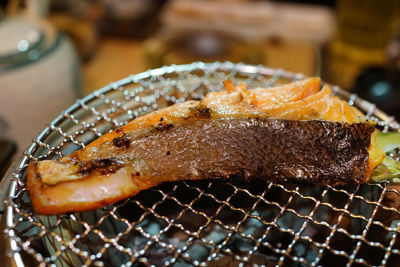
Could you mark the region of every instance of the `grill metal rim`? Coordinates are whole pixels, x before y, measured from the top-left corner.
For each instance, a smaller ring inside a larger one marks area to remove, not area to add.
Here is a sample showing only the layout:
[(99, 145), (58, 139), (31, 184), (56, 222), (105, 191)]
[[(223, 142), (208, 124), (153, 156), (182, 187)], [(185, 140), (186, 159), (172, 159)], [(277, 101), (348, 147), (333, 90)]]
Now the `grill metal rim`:
[[(243, 64), (235, 64), (230, 62), (218, 63), (207, 63), (197, 62), (186, 65), (176, 65), (168, 66), (134, 75), (111, 84), (97, 91), (78, 101), (53, 120), (37, 137), (24, 154), (24, 157), (15, 164), (14, 169), (10, 175), (11, 179), (10, 190), (6, 204), (5, 214), (3, 216), (7, 237), (7, 245), (13, 255), (12, 258), (16, 266), (24, 266), (19, 250), (21, 249), (18, 245), (18, 237), (15, 233), (13, 228), (15, 224), (13, 220), (14, 216), (13, 200), (18, 186), (22, 185), (21, 179), (23, 170), (28, 161), (32, 159), (32, 155), (40, 145), (46, 146), (45, 139), (57, 125), (68, 119), (68, 114), (73, 114), (73, 112), (82, 108), (82, 106), (111, 91), (133, 82), (138, 82), (144, 79), (160, 76), (172, 73), (187, 72), (198, 70), (206, 70), (213, 72), (217, 70), (222, 71), (237, 72), (253, 74), (258, 74), (292, 80), (297, 80), (306, 77), (301, 74), (296, 74), (282, 70), (278, 70), (261, 66), (254, 66)], [(336, 86), (333, 86), (334, 93), (349, 100), (374, 117), (379, 121), (379, 125), (386, 130), (391, 129), (398, 130), (400, 125), (391, 117), (381, 111), (373, 104), (361, 99), (357, 95), (352, 95)], [(357, 243), (357, 249), (351, 255), (347, 255), (350, 259), (350, 265), (354, 262), (370, 265), (362, 259), (357, 258), (356, 255), (364, 240), (360, 239)], [(400, 254), (398, 249), (390, 252), (389, 248), (395, 243), (395, 236), (394, 233), (388, 249), (387, 247), (384, 260), (387, 260), (388, 254), (393, 253)], [(317, 261), (310, 262), (300, 257), (295, 260), (295, 262), (313, 266), (318, 265)], [(277, 251), (282, 255), (279, 259), (278, 265), (284, 264), (285, 256), (289, 256), (293, 258), (287, 251)], [(399, 223), (396, 227), (388, 228), (381, 223), (389, 232), (399, 232)], [(45, 265), (42, 255), (36, 253), (37, 260)], [(381, 206), (380, 201), (376, 202), (372, 201), (374, 205), (378, 203), (375, 207), (375, 212)], [(363, 218), (370, 224), (374, 223), (372, 215), (369, 219)], [(303, 237), (300, 235), (295, 235), (296, 239), (291, 243), (294, 245), (296, 240)], [(319, 249), (320, 254), (327, 248), (322, 245)], [(307, 226), (305, 221), (301, 228), (300, 234)], [(353, 193), (348, 196), (352, 199), (359, 197)], [(277, 184), (273, 185), (286, 190), (285, 186)], [(386, 190), (386, 184), (380, 186), (384, 192)], [(329, 186), (324, 190), (338, 190)], [(297, 189), (290, 192), (295, 195), (299, 193)], [(318, 209), (320, 203), (317, 202), (313, 209)], [(342, 215), (348, 212), (347, 208), (343, 208)], [(333, 250), (334, 254), (343, 254)], [(348, 194), (346, 190), (340, 189), (344, 193)], [(28, 250), (32, 248), (22, 248), (22, 250)], [(399, 194), (396, 189), (389, 189), (394, 191)], [(287, 211), (289, 209), (280, 209)], [(381, 193), (381, 197), (385, 194)], [(305, 218), (313, 218), (309, 216)], [(337, 223), (335, 226), (339, 227)], [(367, 233), (365, 232), (362, 237)]]

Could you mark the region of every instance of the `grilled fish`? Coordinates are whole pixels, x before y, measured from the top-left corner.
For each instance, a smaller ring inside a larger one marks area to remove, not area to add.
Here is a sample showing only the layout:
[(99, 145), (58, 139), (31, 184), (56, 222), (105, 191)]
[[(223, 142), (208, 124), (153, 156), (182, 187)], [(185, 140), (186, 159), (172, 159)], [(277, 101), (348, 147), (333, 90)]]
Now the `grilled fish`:
[(245, 85), (236, 86), (230, 81), (225, 82), (226, 91), (208, 93), (202, 101), (188, 101), (164, 108), (135, 119), (126, 125), (99, 138), (80, 150), (60, 159), (35, 162), (28, 165), (27, 186), (35, 211), (42, 214), (55, 214), (82, 211), (103, 207), (136, 194), (145, 189), (170, 181), (207, 179), (216, 177), (225, 178), (238, 174), (248, 178), (258, 177), (274, 181), (284, 181), (289, 180), (317, 184), (343, 185), (363, 183), (369, 181), (372, 170), (386, 157), (375, 143), (375, 124), (367, 120), (360, 111), (333, 95), (328, 85), (320, 89), (320, 81), (315, 77), (290, 84), (269, 88), (248, 90)]

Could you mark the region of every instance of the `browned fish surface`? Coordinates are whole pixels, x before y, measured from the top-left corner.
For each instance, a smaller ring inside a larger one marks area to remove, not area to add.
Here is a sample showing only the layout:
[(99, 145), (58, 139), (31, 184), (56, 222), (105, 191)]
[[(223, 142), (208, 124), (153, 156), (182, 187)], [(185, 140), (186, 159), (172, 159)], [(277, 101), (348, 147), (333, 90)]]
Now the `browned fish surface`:
[[(101, 207), (136, 194), (140, 191), (167, 181), (206, 179), (240, 174), (247, 178), (257, 177), (276, 181), (295, 180), (309, 183), (338, 185), (367, 182), (374, 167), (383, 160), (384, 155), (375, 144), (375, 125), (365, 120), (360, 112), (346, 103), (331, 95), (329, 87), (319, 91), (319, 79), (310, 79), (279, 88), (247, 90), (242, 86), (238, 88), (229, 83), (225, 84), (228, 91), (210, 94), (202, 101), (190, 101), (172, 106), (133, 120), (127, 125), (100, 138), (84, 148), (62, 159), (31, 163), (28, 168), (28, 190), (36, 211), (45, 214), (55, 214), (86, 210)], [(282, 92), (287, 95), (286, 100)]]

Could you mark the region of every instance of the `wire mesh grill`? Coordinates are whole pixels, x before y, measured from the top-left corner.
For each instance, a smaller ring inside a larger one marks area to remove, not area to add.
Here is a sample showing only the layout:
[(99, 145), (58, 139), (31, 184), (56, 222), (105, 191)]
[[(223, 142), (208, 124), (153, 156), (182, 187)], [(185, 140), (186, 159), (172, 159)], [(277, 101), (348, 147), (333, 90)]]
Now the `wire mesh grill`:
[[(96, 138), (136, 117), (162, 107), (189, 99), (200, 99), (206, 92), (220, 90), (225, 79), (229, 77), (235, 82), (246, 82), (250, 88), (270, 86), (303, 78), (304, 77), (280, 70), (226, 62), (208, 64), (200, 63), (166, 67), (135, 75), (108, 86), (77, 102), (53, 121), (34, 141), (11, 175), (11, 186), (4, 221), (10, 259), (18, 266), (34, 264), (44, 266), (169, 266), (272, 266), (394, 266), (400, 264), (400, 234), (399, 190), (395, 184), (381, 183), (336, 188), (328, 186), (316, 187), (288, 183), (282, 184), (255, 179), (245, 181), (235, 176), (230, 181), (212, 180), (168, 183), (142, 192), (136, 196), (105, 208), (92, 211), (54, 216), (42, 216), (34, 213), (25, 187), (25, 175), (27, 164), (33, 160), (52, 159), (67, 155), (91, 142)], [(334, 86), (335, 93), (362, 109), (385, 130), (398, 130), (398, 124), (371, 104)]]

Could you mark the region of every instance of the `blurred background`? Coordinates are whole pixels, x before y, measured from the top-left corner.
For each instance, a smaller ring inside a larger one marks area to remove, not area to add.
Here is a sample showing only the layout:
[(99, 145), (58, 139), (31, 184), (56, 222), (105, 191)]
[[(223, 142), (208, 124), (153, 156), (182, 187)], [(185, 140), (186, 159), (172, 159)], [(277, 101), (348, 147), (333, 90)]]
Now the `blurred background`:
[[(0, 0), (0, 137), (11, 139), (24, 149), (46, 124), (64, 109), (71, 105), (77, 97), (81, 97), (112, 82), (133, 74), (164, 65), (189, 63), (195, 61), (227, 61), (260, 64), (275, 68), (281, 68), (311, 76), (320, 76), (325, 80), (357, 93), (362, 97), (375, 103), (385, 111), (400, 119), (400, 0), (299, 0), (295, 1), (203, 0)], [(0, 141), (0, 151), (14, 151), (15, 147), (12, 142)]]

